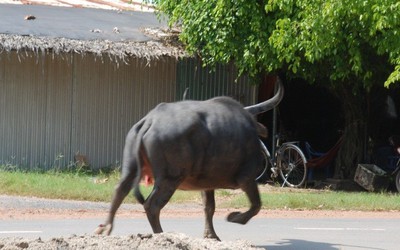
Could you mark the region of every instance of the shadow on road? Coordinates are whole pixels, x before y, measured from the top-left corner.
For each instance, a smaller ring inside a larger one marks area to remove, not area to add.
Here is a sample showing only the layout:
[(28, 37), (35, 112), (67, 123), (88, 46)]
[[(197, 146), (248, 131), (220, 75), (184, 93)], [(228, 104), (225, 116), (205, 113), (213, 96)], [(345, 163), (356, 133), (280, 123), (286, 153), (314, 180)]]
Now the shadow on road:
[(346, 246), (339, 244), (335, 245), (330, 243), (318, 242), (308, 241), (296, 239), (285, 239), (283, 240), (274, 244), (276, 245), (272, 245), (258, 246), (269, 250), (306, 250), (315, 249), (334, 250), (343, 249), (343, 247), (351, 247), (355, 249), (361, 249), (380, 250), (384, 250), (380, 248), (374, 248), (362, 246), (350, 246), (346, 245)]

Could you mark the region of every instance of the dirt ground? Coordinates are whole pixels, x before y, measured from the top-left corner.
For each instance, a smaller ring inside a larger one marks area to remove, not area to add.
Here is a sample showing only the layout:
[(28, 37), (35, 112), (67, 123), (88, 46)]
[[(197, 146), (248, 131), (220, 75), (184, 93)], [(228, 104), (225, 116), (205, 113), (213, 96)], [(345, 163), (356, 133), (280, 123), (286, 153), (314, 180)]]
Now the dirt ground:
[[(397, 211), (379, 211), (375, 212), (357, 211), (344, 211), (336, 210), (332, 211), (318, 210), (261, 210), (260, 212), (255, 218), (259, 217), (264, 218), (322, 218), (326, 217), (333, 218), (400, 218), (400, 213)], [(106, 219), (107, 211), (90, 210), (82, 209), (77, 210), (65, 209), (6, 209), (0, 209), (0, 220), (15, 219), (34, 219), (45, 218), (62, 219), (69, 218), (73, 219), (86, 218), (95, 218)], [(203, 211), (201, 206), (196, 204), (191, 204), (192, 208), (182, 208), (173, 206), (169, 206), (162, 210), (161, 214), (162, 218), (178, 218), (199, 217), (203, 217)], [(117, 214), (118, 217), (123, 218), (145, 218), (146, 216), (143, 209), (128, 210), (124, 209), (120, 209)], [(231, 212), (236, 211), (236, 209), (216, 209), (215, 216), (213, 217), (225, 217)]]

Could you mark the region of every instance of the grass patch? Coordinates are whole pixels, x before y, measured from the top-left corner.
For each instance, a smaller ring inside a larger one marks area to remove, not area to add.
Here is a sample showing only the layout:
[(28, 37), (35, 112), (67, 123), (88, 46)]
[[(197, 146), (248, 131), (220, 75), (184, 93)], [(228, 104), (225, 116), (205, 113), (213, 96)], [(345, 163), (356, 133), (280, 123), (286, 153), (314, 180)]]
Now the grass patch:
[(52, 173), (48, 172), (44, 173), (34, 172), (20, 172), (0, 172), (0, 192), (4, 194), (24, 196), (31, 196), (47, 198), (62, 199), (70, 199), (96, 201), (103, 201), (107, 198), (110, 199), (112, 192), (117, 181), (113, 178), (102, 184), (95, 184), (95, 178), (103, 178), (102, 176), (97, 177), (88, 175), (80, 175), (69, 173)]
[[(5, 170), (0, 167), (0, 194), (24, 196), (30, 196), (57, 199), (63, 199), (110, 202), (114, 191), (114, 188), (118, 182), (120, 175), (118, 171), (112, 171), (105, 173), (96, 173), (73, 171), (62, 172), (52, 171), (43, 172), (37, 171)], [(396, 193), (383, 192), (379, 193), (357, 192), (337, 192), (325, 190), (321, 191), (302, 189), (294, 189), (274, 187), (265, 188), (261, 187), (261, 198), (264, 209), (333, 210), (389, 211), (388, 210), (400, 211), (400, 195)], [(239, 191), (225, 190), (218, 190), (216, 194), (217, 207), (222, 207), (241, 208), (250, 206), (248, 200), (244, 193)], [(170, 202), (176, 203), (191, 202), (201, 202), (201, 197), (199, 192), (191, 191), (176, 191)], [(150, 194), (152, 187), (141, 186), (142, 193), (146, 197)], [(137, 203), (131, 193), (125, 200), (126, 203)]]
[[(262, 204), (264, 209), (285, 209), (308, 210), (346, 210), (369, 211), (400, 211), (400, 195), (396, 193), (389, 193), (385, 192), (379, 193), (355, 192), (327, 191), (318, 192), (307, 190), (303, 190), (303, 192), (287, 192), (282, 187), (280, 192), (262, 192), (261, 195)], [(221, 205), (225, 207), (235, 207), (237, 208), (249, 206), (248, 198), (244, 195), (238, 195), (230, 200), (222, 202)]]
[[(110, 202), (115, 188), (119, 180), (120, 176), (119, 172), (115, 171), (108, 173), (100, 173), (94, 174), (83, 172), (53, 172), (55, 171), (41, 172), (37, 171), (33, 172), (27, 172), (18, 170), (14, 171), (2, 171), (0, 167), (0, 194), (23, 196), (31, 196), (45, 198), (75, 200), (98, 201)], [(170, 201), (178, 202), (196, 201), (200, 200), (200, 194), (197, 192), (176, 192)], [(142, 185), (140, 189), (145, 198), (150, 194), (153, 186), (146, 186)], [(132, 194), (128, 195), (124, 202), (131, 203), (137, 203)]]

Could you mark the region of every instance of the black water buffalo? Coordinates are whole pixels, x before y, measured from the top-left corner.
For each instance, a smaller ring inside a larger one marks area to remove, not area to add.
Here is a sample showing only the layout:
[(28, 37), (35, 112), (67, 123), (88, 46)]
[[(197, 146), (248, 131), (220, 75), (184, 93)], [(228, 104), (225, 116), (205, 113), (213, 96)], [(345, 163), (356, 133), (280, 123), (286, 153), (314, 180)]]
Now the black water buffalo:
[[(177, 189), (186, 190), (200, 190), (205, 208), (205, 226), (204, 237), (218, 239), (213, 227), (213, 217), (215, 209), (214, 189), (234, 189), (241, 188), (247, 195), (251, 203), (250, 209), (244, 213), (234, 212), (228, 215), (227, 221), (244, 224), (260, 211), (261, 203), (256, 180), (257, 169), (262, 163), (262, 158), (257, 130), (258, 126), (253, 115), (273, 109), (279, 103), (283, 96), (283, 87), (279, 80), (279, 89), (274, 97), (264, 102), (244, 108), (239, 102), (227, 97), (218, 97), (204, 101), (184, 101), (173, 103), (161, 103), (131, 128), (126, 138), (122, 166), (122, 173), (120, 181), (116, 188), (107, 220), (104, 225), (100, 225), (95, 232), (99, 234), (110, 234), (112, 229), (115, 214), (121, 203), (133, 187), (136, 199), (143, 205), (154, 233), (162, 233), (162, 229), (159, 218), (160, 212)], [(154, 187), (150, 195), (145, 200), (139, 189), (139, 183), (143, 178), (154, 181)]]

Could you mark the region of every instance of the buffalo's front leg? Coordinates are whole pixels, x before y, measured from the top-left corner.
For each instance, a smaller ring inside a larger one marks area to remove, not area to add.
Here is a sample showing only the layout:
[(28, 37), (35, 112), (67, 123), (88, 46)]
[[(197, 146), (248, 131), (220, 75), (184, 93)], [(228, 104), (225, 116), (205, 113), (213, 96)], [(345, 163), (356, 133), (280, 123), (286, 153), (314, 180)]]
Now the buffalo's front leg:
[(213, 217), (215, 210), (215, 199), (214, 190), (211, 190), (207, 191), (201, 191), (203, 204), (204, 205), (205, 219), (205, 223), (204, 238), (209, 238), (213, 239), (220, 240), (218, 236), (216, 234), (213, 225)]
[(249, 220), (259, 212), (261, 208), (261, 201), (260, 199), (258, 187), (256, 182), (255, 181), (251, 181), (242, 186), (242, 189), (247, 195), (251, 204), (251, 206), (249, 210), (243, 213), (239, 212), (233, 212), (229, 214), (227, 219), (230, 223), (231, 222), (242, 224), (246, 224)]
[(147, 217), (154, 233), (162, 233), (163, 231), (161, 226), (159, 216), (160, 218), (160, 213), (161, 209), (165, 206), (175, 191), (178, 184), (173, 182), (167, 181), (156, 181), (153, 189), (151, 193), (144, 203), (144, 208), (146, 212)]

